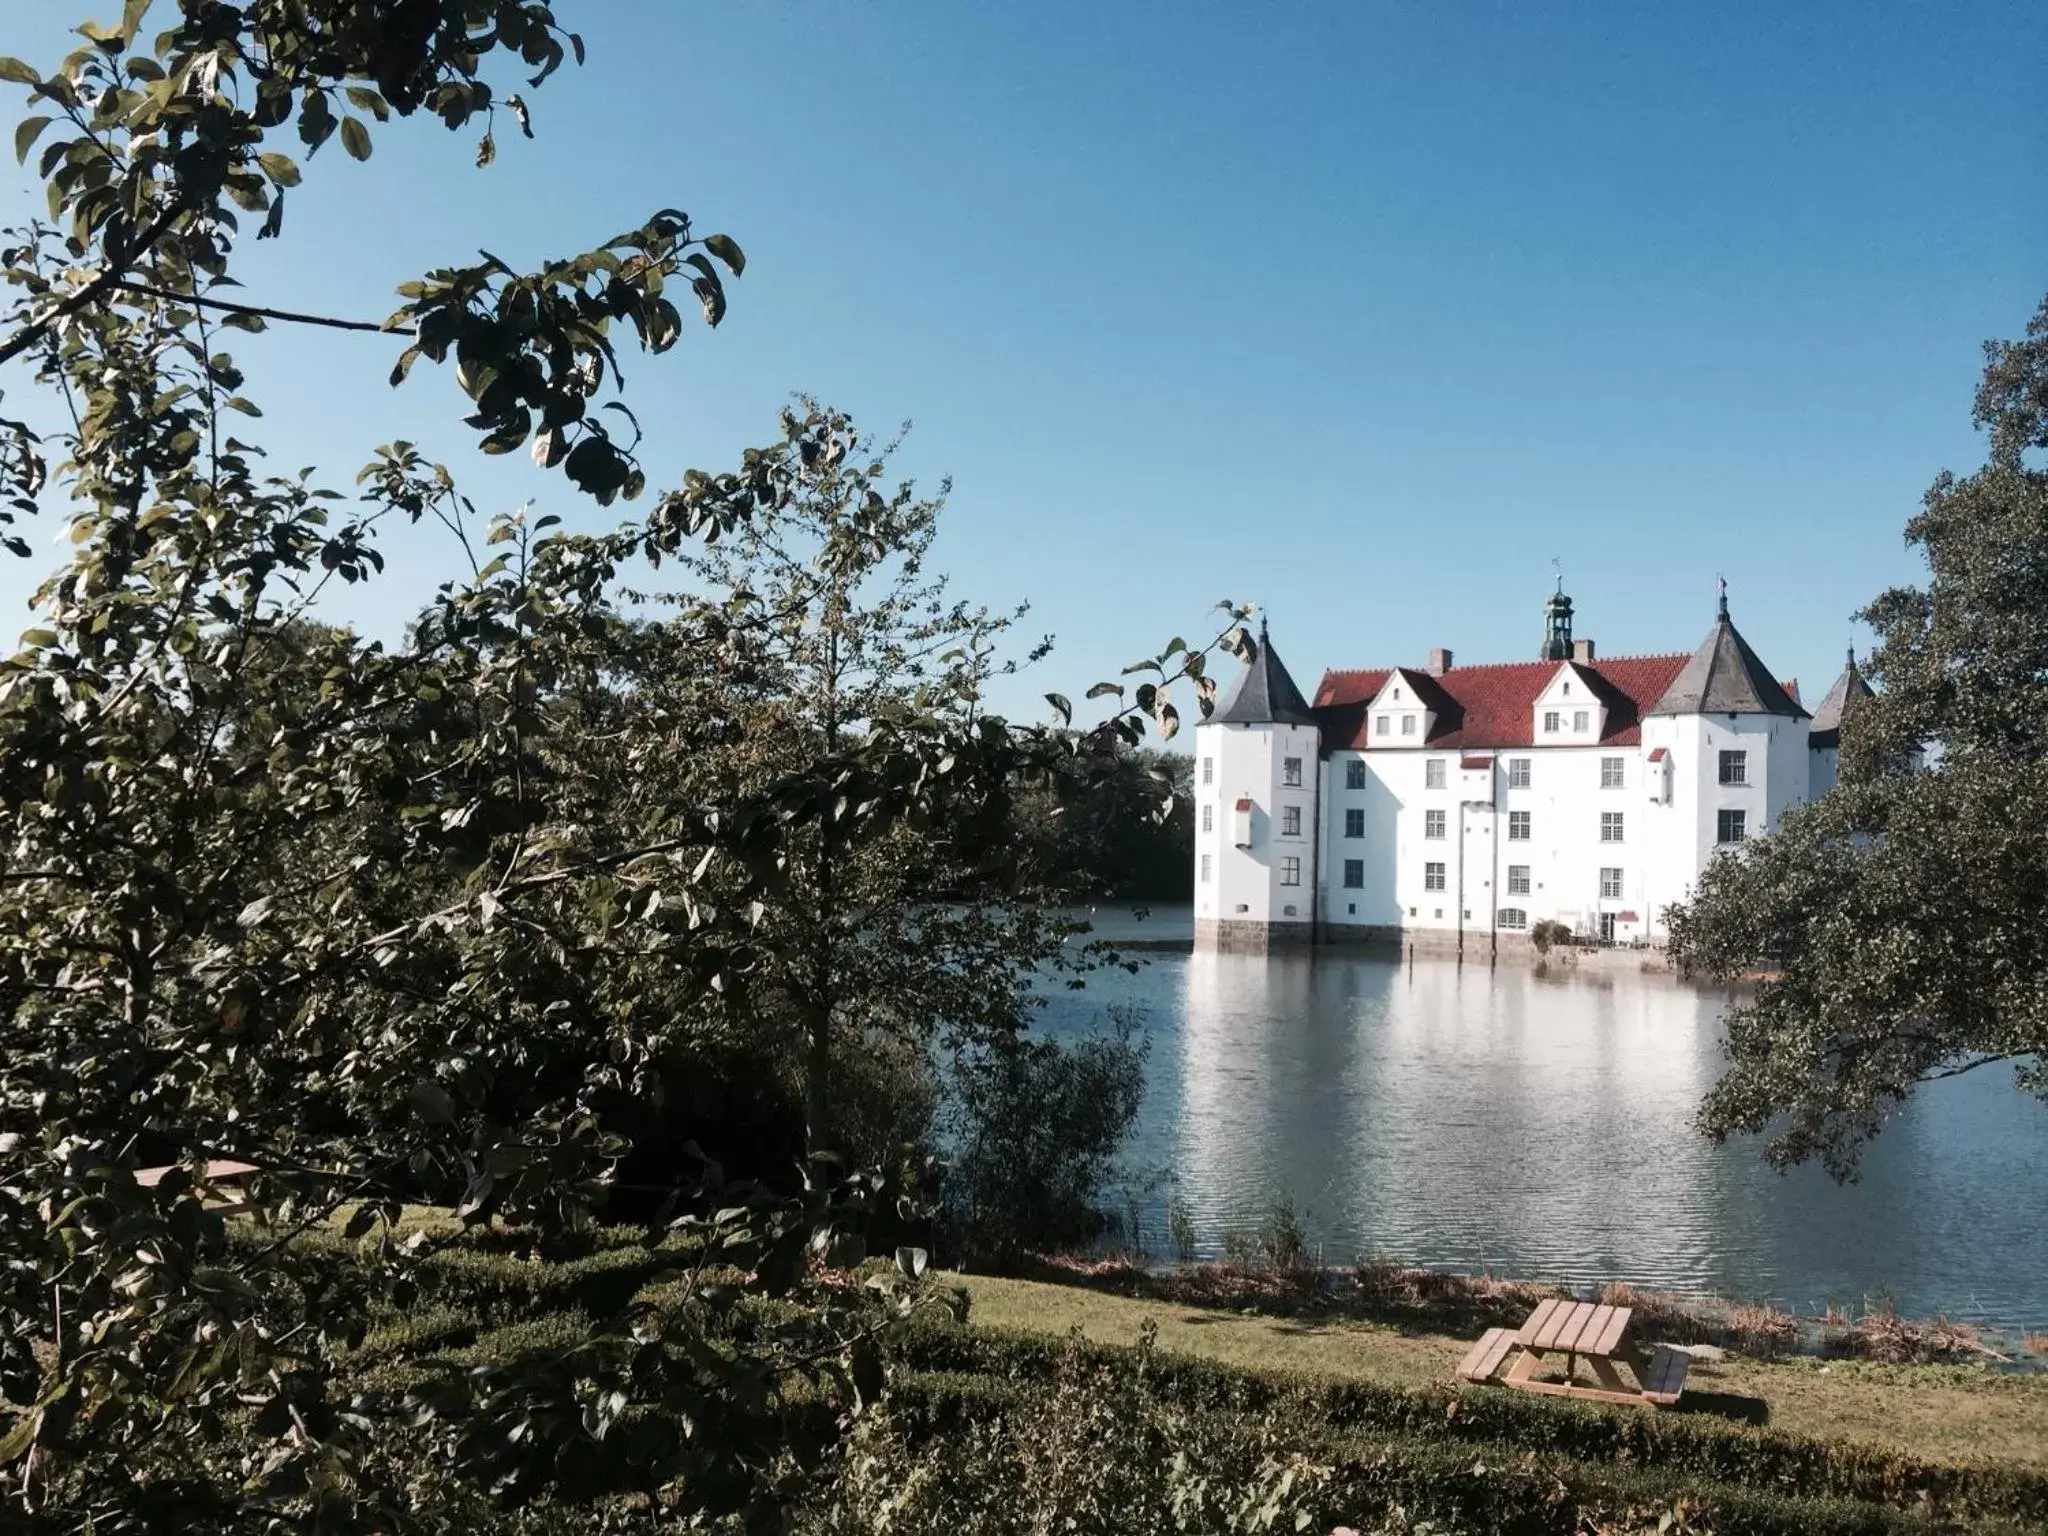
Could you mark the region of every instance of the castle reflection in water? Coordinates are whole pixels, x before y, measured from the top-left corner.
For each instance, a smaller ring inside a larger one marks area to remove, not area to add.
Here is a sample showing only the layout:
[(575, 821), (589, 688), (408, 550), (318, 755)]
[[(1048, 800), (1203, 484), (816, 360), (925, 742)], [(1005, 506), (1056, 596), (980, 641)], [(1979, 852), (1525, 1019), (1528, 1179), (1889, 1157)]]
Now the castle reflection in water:
[[(1135, 1174), (1165, 1175), (1145, 1204), (1153, 1247), (1162, 1247), (1167, 1192), (1189, 1206), (1209, 1253), (1231, 1232), (1253, 1232), (1280, 1198), (1293, 1201), (1329, 1263), (1372, 1252), (1410, 1263), (1591, 1284), (1613, 1279), (1681, 1291), (1767, 1299), (1807, 1311), (1891, 1294), (1903, 1308), (2016, 1328), (2048, 1324), (2048, 1114), (1996, 1067), (1926, 1091), (1878, 1137), (1859, 1183), (1837, 1187), (1815, 1168), (1780, 1177), (1764, 1166), (1755, 1142), (1715, 1147), (1694, 1129), (1693, 1112), (1718, 1071), (1718, 1020), (1726, 999), (1661, 976), (1417, 960), (1323, 952), (1315, 957), (1153, 952), (1139, 975), (1098, 974), (1084, 991), (1052, 997), (1047, 1024), (1058, 1032), (1090, 1028), (1113, 1002), (1140, 1008), (1149, 1046), (1147, 1100), (1127, 1159)], [(1170, 936), (1186, 916), (1161, 910), (1138, 929), (1101, 922), (1105, 931)]]

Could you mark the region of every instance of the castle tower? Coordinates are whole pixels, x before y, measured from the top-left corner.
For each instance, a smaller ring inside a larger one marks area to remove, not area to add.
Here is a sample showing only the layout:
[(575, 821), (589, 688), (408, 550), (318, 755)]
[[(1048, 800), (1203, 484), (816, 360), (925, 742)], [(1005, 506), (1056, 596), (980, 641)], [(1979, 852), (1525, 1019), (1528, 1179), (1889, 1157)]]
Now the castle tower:
[(1270, 643), (1263, 620), (1243, 668), (1218, 707), (1195, 731), (1195, 941), (1198, 948), (1254, 951), (1307, 946), (1314, 940), (1318, 883), (1317, 854), (1322, 797), (1320, 735), (1315, 716)]
[[(1772, 829), (1786, 810), (1808, 798), (1808, 713), (1772, 674), (1732, 623), (1724, 581), (1713, 626), (1642, 722), (1646, 777), (1653, 807), (1652, 834), (1657, 862), (1667, 870), (1702, 871), (1712, 858)], [(1684, 892), (1672, 890), (1660, 902), (1683, 899)]]
[(1816, 708), (1809, 734), (1810, 767), (1809, 774), (1809, 793), (1816, 798), (1835, 787), (1839, 779), (1839, 750), (1841, 725), (1846, 714), (1874, 692), (1860, 670), (1852, 647), (1848, 649), (1846, 667)]

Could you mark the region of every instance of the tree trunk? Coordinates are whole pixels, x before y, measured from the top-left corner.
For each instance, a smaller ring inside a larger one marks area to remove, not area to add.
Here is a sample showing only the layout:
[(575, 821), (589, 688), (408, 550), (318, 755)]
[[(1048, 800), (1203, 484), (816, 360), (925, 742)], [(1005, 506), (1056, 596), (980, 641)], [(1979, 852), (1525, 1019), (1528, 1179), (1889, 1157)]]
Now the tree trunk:
[(829, 1080), (831, 1064), (830, 1035), (831, 1016), (829, 1007), (817, 1007), (812, 1010), (806, 1027), (805, 1102), (807, 1149), (813, 1155), (834, 1150), (831, 1123), (831, 1093)]

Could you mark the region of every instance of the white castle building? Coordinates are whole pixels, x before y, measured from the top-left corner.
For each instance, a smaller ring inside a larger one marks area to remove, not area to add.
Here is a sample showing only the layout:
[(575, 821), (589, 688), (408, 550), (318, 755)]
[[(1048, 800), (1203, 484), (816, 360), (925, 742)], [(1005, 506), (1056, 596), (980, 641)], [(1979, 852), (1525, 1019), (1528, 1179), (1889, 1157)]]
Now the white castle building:
[(1195, 911), (1197, 948), (1252, 949), (1387, 939), (1488, 954), (1547, 918), (1604, 943), (1662, 942), (1665, 909), (1686, 897), (1699, 874), (1719, 853), (1772, 828), (1789, 808), (1834, 785), (1841, 715), (1871, 691), (1851, 657), (1815, 713), (1770, 672), (1732, 624), (1724, 592), (1712, 628), (1693, 652), (1597, 659), (1592, 641), (1572, 638), (1572, 601), (1560, 591), (1545, 603), (1543, 644), (1537, 661), (1459, 667), (1439, 648), (1425, 666), (1328, 671), (1307, 703), (1262, 630), (1241, 674), (1195, 736)]

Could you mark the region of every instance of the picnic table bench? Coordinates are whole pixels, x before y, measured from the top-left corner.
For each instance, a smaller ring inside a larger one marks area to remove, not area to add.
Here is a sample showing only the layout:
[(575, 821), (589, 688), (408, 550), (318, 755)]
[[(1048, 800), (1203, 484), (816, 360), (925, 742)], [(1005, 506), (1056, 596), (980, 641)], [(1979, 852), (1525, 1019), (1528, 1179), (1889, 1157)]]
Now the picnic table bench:
[[(1477, 1383), (1495, 1382), (1523, 1391), (1605, 1402), (1670, 1406), (1679, 1401), (1691, 1360), (1683, 1351), (1661, 1345), (1647, 1354), (1630, 1339), (1632, 1308), (1549, 1298), (1540, 1303), (1519, 1329), (1490, 1328), (1465, 1356), (1456, 1373), (1461, 1379)], [(1554, 1356), (1562, 1356), (1563, 1381), (1537, 1381), (1534, 1374)], [(1579, 1361), (1584, 1361), (1599, 1385), (1590, 1387), (1573, 1379)], [(1626, 1364), (1638, 1383), (1632, 1389), (1615, 1367)]]

